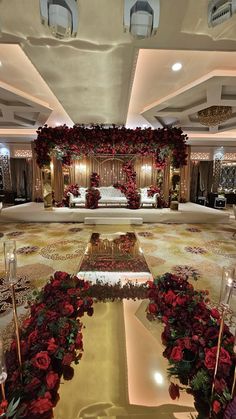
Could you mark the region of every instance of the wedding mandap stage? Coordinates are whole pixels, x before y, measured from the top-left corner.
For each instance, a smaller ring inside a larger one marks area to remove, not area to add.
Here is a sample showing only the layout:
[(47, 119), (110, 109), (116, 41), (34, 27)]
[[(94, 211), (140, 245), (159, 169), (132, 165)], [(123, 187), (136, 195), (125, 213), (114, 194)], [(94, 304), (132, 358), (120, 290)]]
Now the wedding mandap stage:
[(165, 208), (161, 209), (148, 207), (135, 210), (121, 207), (117, 208), (103, 207), (95, 209), (79, 208), (70, 208), (66, 207), (45, 209), (43, 203), (34, 203), (32, 202), (2, 209), (0, 216), (0, 223), (15, 222), (78, 222), (88, 224), (131, 224), (154, 223), (225, 223), (229, 222), (229, 213), (188, 202), (188, 203), (179, 204), (179, 211), (173, 211), (169, 208)]

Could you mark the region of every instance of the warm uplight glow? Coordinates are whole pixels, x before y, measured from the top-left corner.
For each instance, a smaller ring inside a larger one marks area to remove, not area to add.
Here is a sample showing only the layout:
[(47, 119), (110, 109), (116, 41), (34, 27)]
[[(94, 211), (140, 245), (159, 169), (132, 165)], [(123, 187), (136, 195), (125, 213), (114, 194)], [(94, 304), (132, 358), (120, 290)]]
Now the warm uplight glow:
[(182, 64), (178, 62), (172, 65), (172, 70), (174, 71), (178, 71), (182, 69)]
[(157, 384), (163, 384), (164, 381), (163, 376), (161, 373), (157, 372), (155, 372), (154, 375), (154, 379)]
[(76, 170), (77, 170), (81, 173), (85, 173), (86, 171), (86, 164), (81, 164), (83, 163), (79, 164), (76, 164)]
[(146, 173), (151, 173), (152, 169), (151, 165), (146, 164), (141, 167), (142, 171), (144, 171)]

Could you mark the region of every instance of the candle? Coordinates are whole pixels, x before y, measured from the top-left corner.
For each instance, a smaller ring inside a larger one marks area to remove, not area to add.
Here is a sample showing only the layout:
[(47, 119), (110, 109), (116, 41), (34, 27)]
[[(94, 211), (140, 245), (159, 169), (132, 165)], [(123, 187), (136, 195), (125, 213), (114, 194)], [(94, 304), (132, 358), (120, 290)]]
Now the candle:
[(233, 289), (233, 279), (229, 277), (227, 278), (229, 279), (227, 279), (223, 297), (222, 304), (227, 305), (229, 305), (230, 300), (232, 291)]

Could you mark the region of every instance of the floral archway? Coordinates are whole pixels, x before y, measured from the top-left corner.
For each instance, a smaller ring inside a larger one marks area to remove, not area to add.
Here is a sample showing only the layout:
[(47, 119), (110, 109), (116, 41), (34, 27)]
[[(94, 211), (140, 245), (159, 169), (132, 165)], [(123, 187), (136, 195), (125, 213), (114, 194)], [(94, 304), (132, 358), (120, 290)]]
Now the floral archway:
[(41, 167), (50, 163), (52, 155), (54, 156), (65, 164), (70, 165), (73, 159), (84, 156), (99, 155), (136, 155), (141, 156), (150, 155), (155, 156), (156, 166), (160, 168), (164, 167), (169, 157), (174, 168), (178, 168), (186, 164), (186, 141), (187, 135), (179, 128), (173, 128), (153, 129), (149, 128), (145, 129), (138, 128), (132, 129), (114, 126), (107, 128), (101, 125), (94, 125), (87, 127), (80, 125), (75, 125), (72, 129), (65, 125), (53, 128), (46, 125), (37, 130), (38, 137), (35, 141), (35, 149), (37, 157), (37, 163)]

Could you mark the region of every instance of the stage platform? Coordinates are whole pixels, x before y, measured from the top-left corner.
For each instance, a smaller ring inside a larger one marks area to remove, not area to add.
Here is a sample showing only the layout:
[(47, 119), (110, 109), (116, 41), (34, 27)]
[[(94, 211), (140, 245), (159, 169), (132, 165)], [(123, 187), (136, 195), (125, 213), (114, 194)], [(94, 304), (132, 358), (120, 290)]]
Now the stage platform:
[(33, 203), (33, 202), (10, 207), (3, 208), (0, 214), (0, 223), (15, 222), (73, 222), (84, 223), (85, 218), (92, 218), (95, 225), (98, 218), (98, 224), (102, 224), (102, 219), (106, 220), (105, 224), (114, 224), (115, 218), (119, 218), (119, 223), (122, 223), (122, 218), (124, 224), (132, 223), (132, 219), (141, 218), (144, 223), (225, 223), (229, 222), (229, 213), (222, 210), (218, 210), (199, 205), (192, 203), (179, 204), (179, 211), (173, 211), (168, 208), (164, 209), (158, 209), (147, 207), (136, 210), (132, 210), (125, 208), (113, 208), (103, 207), (93, 210), (82, 208), (69, 208), (65, 207), (61, 208), (44, 209), (43, 203)]

